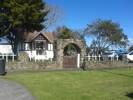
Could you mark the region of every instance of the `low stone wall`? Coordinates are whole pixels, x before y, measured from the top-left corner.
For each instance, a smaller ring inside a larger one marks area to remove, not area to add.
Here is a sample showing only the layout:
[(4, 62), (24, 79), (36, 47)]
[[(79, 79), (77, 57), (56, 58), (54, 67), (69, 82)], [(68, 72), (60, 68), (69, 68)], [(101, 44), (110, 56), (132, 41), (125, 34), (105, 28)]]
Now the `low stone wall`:
[(40, 70), (51, 69), (55, 69), (57, 65), (56, 66), (56, 62), (52, 61), (53, 62), (49, 61), (39, 61), (35, 62), (33, 61), (29, 61), (29, 59), (26, 53), (22, 52), (23, 53), (20, 53), (18, 60), (13, 61), (15, 62), (10, 61), (6, 63), (6, 71), (8, 72), (12, 71), (16, 71), (31, 70)]
[(41, 62), (35, 62), (37, 63), (33, 62), (30, 62), (30, 61), (27, 63), (16, 61), (14, 62), (10, 62), (6, 63), (6, 70), (7, 72), (16, 71), (32, 70), (34, 71), (35, 70), (41, 70), (52, 69), (56, 69), (55, 65), (56, 67), (56, 63), (50, 62), (52, 63), (47, 64), (49, 63)]
[(123, 61), (89, 61), (91, 62), (87, 61), (86, 64), (86, 69), (106, 69), (119, 68), (128, 68), (133, 67), (133, 63), (131, 63)]
[[(15, 62), (10, 61), (7, 63), (6, 64), (6, 68), (7, 72), (18, 71), (29, 71), (29, 70), (33, 71), (42, 70), (40, 71), (47, 70), (58, 70), (63, 69), (63, 67), (59, 67), (59, 66), (56, 62), (52, 61), (53, 62), (49, 61), (42, 61), (44, 62), (38, 61), (40, 62), (29, 61), (29, 59), (26, 53), (22, 52), (23, 53), (20, 53), (18, 60), (13, 61)], [(105, 69), (120, 68), (126, 68), (133, 67), (133, 63), (129, 63), (125, 61), (85, 61), (85, 62), (81, 68), (89, 70), (92, 69)]]

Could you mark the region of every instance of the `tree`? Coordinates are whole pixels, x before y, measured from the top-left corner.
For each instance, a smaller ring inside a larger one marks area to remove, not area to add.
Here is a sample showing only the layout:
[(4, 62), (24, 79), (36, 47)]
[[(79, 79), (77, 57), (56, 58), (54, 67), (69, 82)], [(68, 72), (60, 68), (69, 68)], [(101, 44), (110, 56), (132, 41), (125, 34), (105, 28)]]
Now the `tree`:
[(84, 31), (79, 30), (81, 31), (77, 30), (79, 31), (75, 31), (65, 26), (61, 27), (58, 27), (56, 31), (53, 33), (57, 33), (55, 34), (58, 39), (79, 39), (84, 41), (85, 43), (84, 34), (82, 32)]
[(61, 18), (63, 14), (61, 9), (57, 6), (53, 5), (48, 5), (47, 8), (47, 10), (51, 11), (47, 14), (46, 19), (48, 19), (44, 22), (45, 26), (44, 30), (47, 30), (53, 26), (55, 26), (57, 23)]
[(91, 52), (91, 48), (87, 46), (86, 47), (86, 54), (90, 53)]
[[(55, 33), (56, 33), (57, 40), (58, 39), (79, 39), (83, 41), (85, 44), (85, 41), (82, 34), (81, 35), (80, 31), (74, 31), (65, 26), (61, 27), (58, 27)], [(79, 51), (77, 46), (73, 44), (69, 44), (66, 48), (65, 46), (64, 53), (66, 55), (73, 55), (78, 53)]]
[(109, 49), (110, 46), (117, 46), (126, 45), (127, 36), (124, 34), (122, 28), (120, 28), (120, 25), (111, 21), (112, 20), (102, 20), (100, 19), (98, 20), (93, 23), (89, 25), (87, 25), (87, 27), (84, 31), (86, 35), (93, 36), (94, 38), (92, 42), (91, 47), (93, 48), (93, 52), (94, 50), (96, 54), (98, 54), (108, 49)]
[(132, 51), (133, 51), (133, 46), (130, 46), (128, 50), (129, 52)]
[(47, 20), (46, 17), (49, 12), (49, 9), (48, 11), (46, 3), (41, 0), (1, 0), (0, 3), (0, 36), (4, 36), (6, 35), (8, 40), (9, 40), (13, 48), (14, 53), (16, 53), (18, 44), (22, 41), (24, 41), (25, 37), (29, 32), (33, 32), (35, 30), (39, 31), (46, 27), (45, 26), (45, 25), (41, 23)]
[(70, 29), (65, 26), (61, 27), (58, 27), (55, 33), (57, 34), (57, 38), (60, 39), (70, 39), (74, 38), (74, 32)]

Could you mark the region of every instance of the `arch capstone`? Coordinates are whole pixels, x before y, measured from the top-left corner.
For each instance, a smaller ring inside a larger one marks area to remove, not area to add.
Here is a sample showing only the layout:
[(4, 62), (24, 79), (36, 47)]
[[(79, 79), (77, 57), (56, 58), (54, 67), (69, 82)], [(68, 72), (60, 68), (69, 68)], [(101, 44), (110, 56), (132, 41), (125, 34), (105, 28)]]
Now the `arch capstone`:
[(79, 39), (60, 39), (56, 40), (56, 58), (57, 64), (59, 68), (63, 68), (63, 59), (64, 53), (63, 55), (64, 49), (65, 47), (70, 44), (74, 44), (78, 46), (79, 47), (81, 52), (80, 53), (80, 67), (82, 65), (84, 57), (86, 53), (86, 46), (83, 40)]

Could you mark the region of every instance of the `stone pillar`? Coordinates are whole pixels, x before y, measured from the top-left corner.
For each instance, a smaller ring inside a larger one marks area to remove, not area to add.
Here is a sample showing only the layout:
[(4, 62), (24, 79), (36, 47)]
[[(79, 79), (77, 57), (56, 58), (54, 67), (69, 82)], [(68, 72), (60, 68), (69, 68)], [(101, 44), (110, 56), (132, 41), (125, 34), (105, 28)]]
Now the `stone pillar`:
[(57, 52), (57, 59), (56, 57), (57, 63), (57, 67), (59, 68), (63, 68), (63, 50), (64, 48), (62, 46), (62, 40), (57, 40), (57, 49), (56, 54)]

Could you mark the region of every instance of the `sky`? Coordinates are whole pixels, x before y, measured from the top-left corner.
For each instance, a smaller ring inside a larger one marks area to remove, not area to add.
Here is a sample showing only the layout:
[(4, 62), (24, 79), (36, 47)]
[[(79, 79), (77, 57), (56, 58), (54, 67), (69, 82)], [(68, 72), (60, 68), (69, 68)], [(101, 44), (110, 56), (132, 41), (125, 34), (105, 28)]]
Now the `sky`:
[[(44, 0), (50, 5), (58, 6), (61, 10), (61, 12), (63, 12), (60, 20), (59, 20), (57, 25), (60, 26), (64, 25), (75, 30), (85, 29), (84, 28), (88, 25), (86, 24), (90, 24), (93, 22), (97, 19), (103, 19), (112, 20), (112, 21), (120, 24), (121, 28), (123, 28), (125, 34), (127, 34), (130, 41), (131, 40), (133, 43), (133, 0)], [(57, 27), (56, 25), (55, 27)]]

